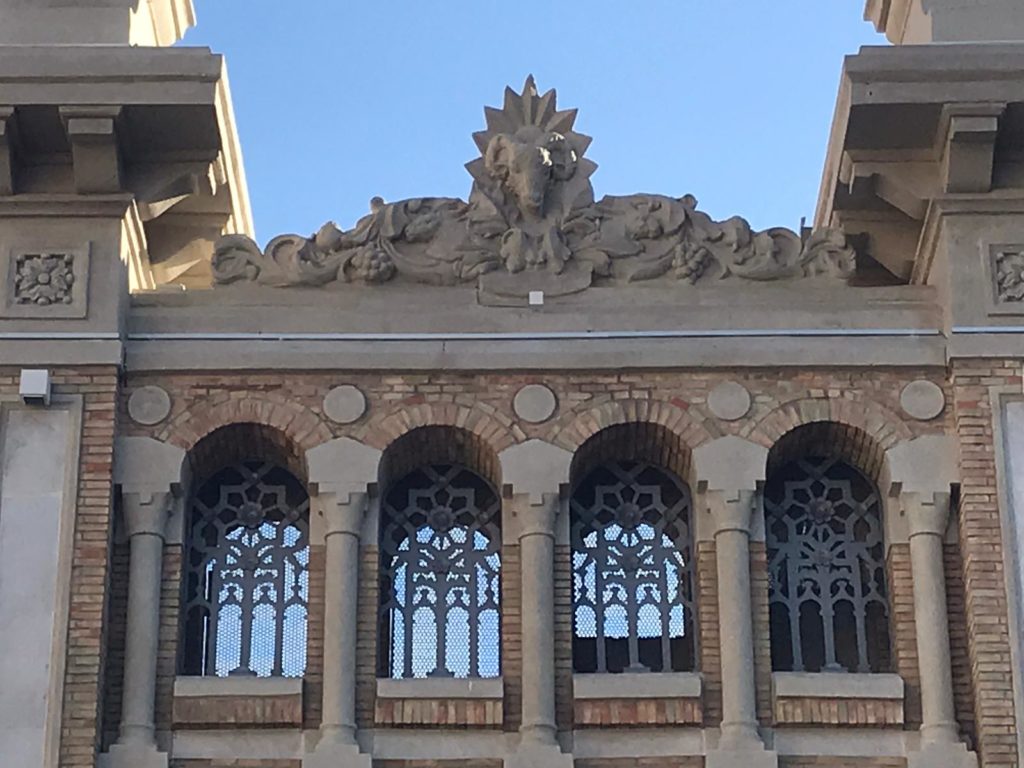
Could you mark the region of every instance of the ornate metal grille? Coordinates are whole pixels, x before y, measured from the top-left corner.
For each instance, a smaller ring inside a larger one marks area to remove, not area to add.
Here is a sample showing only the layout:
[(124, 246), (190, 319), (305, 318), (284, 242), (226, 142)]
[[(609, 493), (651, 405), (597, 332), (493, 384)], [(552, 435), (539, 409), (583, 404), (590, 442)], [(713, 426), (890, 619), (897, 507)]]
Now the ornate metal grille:
[(846, 462), (833, 458), (805, 458), (787, 464), (769, 478), (765, 491), (766, 535), (770, 580), (771, 640), (773, 668), (784, 671), (885, 671), (889, 658), (888, 609), (885, 576), (883, 534), (877, 489), (864, 475)]
[(449, 677), (497, 677), (500, 673), (500, 501), (494, 489), (481, 476), (459, 465), (431, 465), (414, 470), (388, 490), (382, 512), (380, 543), (381, 548), (380, 675), (396, 678)]
[(574, 609), (574, 667), (577, 672), (685, 671), (694, 669), (695, 651), (689, 517), (691, 503), (689, 489), (667, 470), (647, 463), (619, 462), (605, 464), (590, 472), (576, 488), (570, 502)]
[(192, 508), (185, 592), (184, 673), (196, 675), (247, 675), (301, 677), (305, 672), (309, 554), (308, 531), (308, 497), (300, 482), (285, 469), (253, 460), (224, 469), (202, 485), (195, 497)]

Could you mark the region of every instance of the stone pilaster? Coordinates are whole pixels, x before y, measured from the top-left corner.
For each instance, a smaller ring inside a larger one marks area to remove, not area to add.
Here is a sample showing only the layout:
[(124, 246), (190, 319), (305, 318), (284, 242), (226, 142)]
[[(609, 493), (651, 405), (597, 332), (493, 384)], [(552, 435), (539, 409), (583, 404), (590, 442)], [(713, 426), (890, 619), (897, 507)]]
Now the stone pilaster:
[(122, 714), (118, 741), (99, 760), (100, 768), (167, 768), (168, 756), (157, 749), (154, 722), (160, 618), (160, 604), (164, 544), (176, 499), (180, 495), (184, 453), (181, 449), (147, 438), (121, 438), (116, 445), (114, 479), (120, 487), (125, 526), (130, 542), (128, 596)]
[(515, 531), (520, 545), (521, 574), (523, 681), (520, 741), (514, 752), (505, 761), (506, 768), (572, 767), (573, 756), (562, 751), (557, 739), (555, 688), (554, 561), (556, 526), (560, 518), (562, 488), (568, 484), (571, 453), (541, 440), (531, 440), (507, 449), (500, 454), (502, 476), (506, 483), (506, 512), (503, 529)]
[(323, 682), (322, 717), (319, 738), (313, 751), (303, 756), (302, 768), (371, 768), (371, 756), (362, 752), (357, 739), (356, 714), (356, 655), (358, 611), (360, 547), (366, 522), (371, 487), (376, 483), (381, 452), (349, 438), (338, 438), (310, 450), (306, 455), (313, 506), (317, 516), (311, 528), (312, 538), (323, 537), (326, 553), (325, 560)]
[(908, 756), (908, 768), (976, 768), (978, 758), (960, 741), (955, 714), (943, 554), (943, 540), (949, 523), (950, 495), (946, 492), (929, 493), (907, 492), (900, 495), (900, 503), (908, 523), (914, 598), (914, 610), (921, 681), (922, 717), (920, 750)]
[(698, 499), (695, 528), (701, 538), (710, 533), (714, 540), (716, 557), (723, 713), (719, 744), (706, 755), (706, 768), (775, 768), (778, 762), (776, 753), (766, 749), (758, 731), (753, 633), (753, 612), (751, 599), (750, 540), (761, 505), (760, 487), (766, 472), (767, 449), (736, 436), (726, 436), (703, 444), (693, 453)]

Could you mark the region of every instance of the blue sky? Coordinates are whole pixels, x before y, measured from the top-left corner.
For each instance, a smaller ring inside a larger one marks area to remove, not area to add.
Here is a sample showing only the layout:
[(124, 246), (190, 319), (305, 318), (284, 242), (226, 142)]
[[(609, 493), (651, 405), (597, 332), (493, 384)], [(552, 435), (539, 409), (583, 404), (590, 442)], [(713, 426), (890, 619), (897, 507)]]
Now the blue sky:
[(463, 165), (477, 155), (470, 134), (484, 127), (483, 105), (500, 105), (505, 84), (520, 88), (526, 75), (533, 72), (542, 91), (556, 87), (560, 108), (578, 107), (577, 129), (595, 138), (587, 156), (600, 165), (593, 181), (597, 196), (641, 192), (697, 196), (702, 208), (717, 218), (742, 214), (756, 227), (797, 226), (801, 216), (812, 218), (843, 57), (862, 46), (885, 43), (862, 18), (863, 0), (565, 0), (558, 2), (535, 0), (292, 0), (196, 0), (199, 23), (183, 44), (207, 46), (226, 55), (260, 244), (281, 233), (309, 234), (329, 219), (346, 229), (368, 211), (368, 201), (377, 194), (390, 201), (419, 196), (468, 196), (471, 183)]

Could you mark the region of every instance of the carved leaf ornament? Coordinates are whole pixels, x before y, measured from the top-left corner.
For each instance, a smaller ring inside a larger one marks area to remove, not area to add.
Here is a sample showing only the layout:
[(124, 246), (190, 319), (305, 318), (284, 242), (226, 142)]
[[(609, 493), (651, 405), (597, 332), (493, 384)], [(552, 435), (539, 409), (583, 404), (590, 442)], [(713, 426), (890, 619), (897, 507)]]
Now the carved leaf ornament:
[(553, 295), (577, 292), (597, 282), (683, 281), (692, 284), (735, 278), (763, 281), (825, 276), (844, 280), (854, 272), (855, 254), (840, 229), (822, 229), (803, 237), (785, 227), (756, 232), (739, 216), (718, 222), (698, 209), (696, 198), (653, 195), (608, 196), (595, 202), (590, 177), (598, 166), (584, 156), (592, 139), (573, 130), (576, 110), (557, 110), (554, 90), (539, 96), (531, 76), (520, 94), (506, 87), (503, 108), (485, 108), (487, 128), (473, 135), (482, 155), (465, 166), (474, 180), (468, 203), (454, 198), (416, 198), (387, 204), (375, 197), (369, 214), (346, 232), (330, 222), (309, 238), (289, 234), (274, 238), (263, 252), (249, 237), (234, 235), (219, 240), (211, 263), (217, 284), (247, 281), (273, 286), (316, 286), (336, 282), (382, 284), (400, 278), (443, 286), (478, 281), (483, 290), (517, 297), (538, 289)]

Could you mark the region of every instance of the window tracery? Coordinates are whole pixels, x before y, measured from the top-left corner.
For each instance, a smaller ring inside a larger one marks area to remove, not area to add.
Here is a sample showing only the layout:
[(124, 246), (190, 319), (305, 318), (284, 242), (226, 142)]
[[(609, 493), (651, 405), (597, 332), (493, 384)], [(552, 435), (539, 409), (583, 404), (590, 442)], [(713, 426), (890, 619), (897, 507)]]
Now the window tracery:
[(651, 463), (624, 461), (603, 463), (585, 475), (574, 491), (570, 504), (573, 583), (574, 671), (583, 672), (692, 671), (695, 657), (691, 540), (689, 524), (690, 496), (688, 488), (670, 472)]
[(769, 568), (769, 595), (773, 668), (782, 671), (831, 671), (872, 672), (885, 671), (889, 664), (888, 605), (885, 572), (885, 555), (879, 495), (873, 483), (853, 465), (835, 457), (805, 457), (788, 462), (772, 474), (765, 487), (766, 542)]
[(500, 523), (500, 501), (493, 487), (481, 476), (459, 464), (433, 464), (416, 468), (392, 485), (385, 497), (381, 516), (380, 553), (380, 675), (395, 678), (453, 677), (497, 677), (500, 673), (501, 532)]
[(301, 677), (305, 670), (309, 580), (308, 497), (300, 482), (286, 470), (269, 462), (245, 461), (221, 470), (201, 485), (192, 502), (186, 564), (183, 672), (194, 675), (244, 675)]

